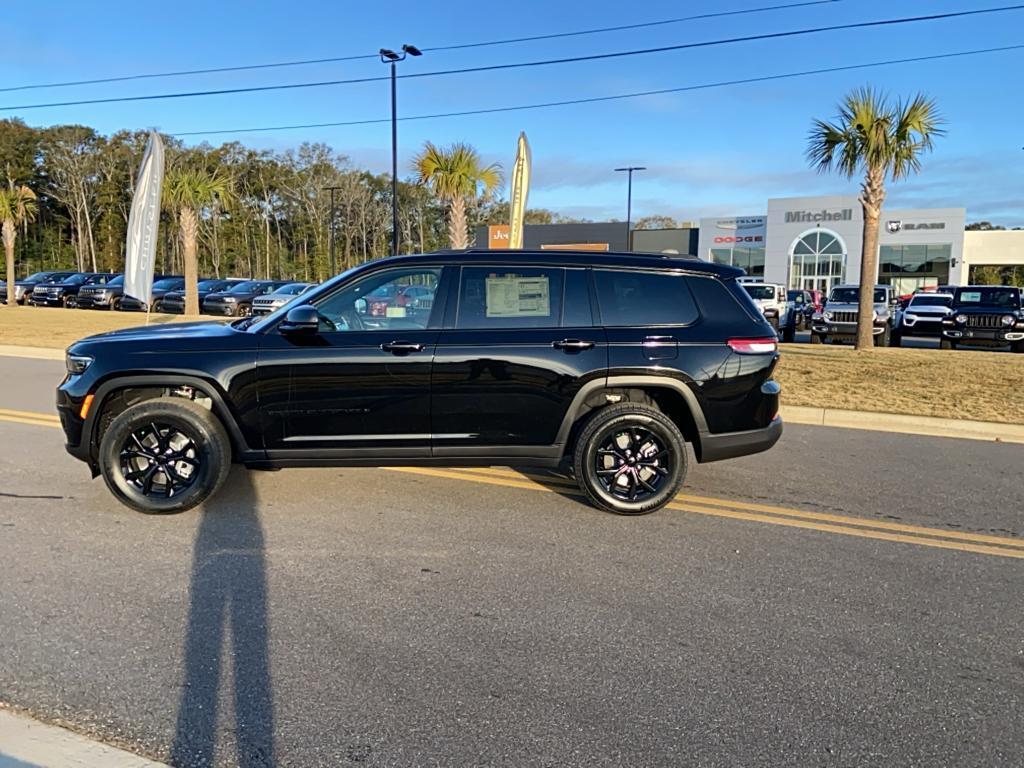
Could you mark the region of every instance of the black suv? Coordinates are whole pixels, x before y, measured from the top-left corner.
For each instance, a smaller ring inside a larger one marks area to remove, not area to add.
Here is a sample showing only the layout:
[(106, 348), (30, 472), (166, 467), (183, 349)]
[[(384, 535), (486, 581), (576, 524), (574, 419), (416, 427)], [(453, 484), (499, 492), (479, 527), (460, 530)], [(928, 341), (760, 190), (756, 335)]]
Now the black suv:
[(62, 307), (73, 308), (77, 306), (77, 300), (80, 289), (86, 286), (96, 286), (103, 285), (115, 277), (113, 273), (74, 273), (60, 281), (53, 279), (46, 282), (35, 284), (31, 296), (31, 304), (39, 306)]
[[(161, 311), (160, 302), (167, 293), (185, 288), (185, 278), (180, 275), (157, 276), (152, 286), (152, 310), (156, 312)], [(117, 308), (122, 311), (145, 311), (146, 303), (137, 298), (130, 296), (122, 296)]]
[[(197, 284), (198, 299), (201, 307), (205, 298), (212, 293), (227, 290), (244, 280), (233, 278), (220, 279), (209, 279), (199, 280)], [(182, 289), (168, 292), (162, 297), (160, 306), (162, 312), (175, 314), (183, 314), (185, 310), (185, 295), (186, 291)]]
[(944, 349), (952, 349), (960, 345), (987, 347), (997, 347), (1009, 345), (1014, 353), (1024, 353), (1024, 313), (1020, 288), (1009, 286), (966, 286), (955, 289), (950, 313), (942, 320), (942, 337), (939, 346)]
[[(67, 350), (67, 374), (56, 395), (69, 453), (86, 462), (122, 502), (142, 512), (167, 513), (191, 508), (213, 494), (226, 478), (232, 460), (251, 467), (422, 465), (570, 467), (581, 488), (598, 507), (621, 514), (651, 513), (673, 499), (687, 471), (687, 441), (701, 463), (765, 451), (780, 438), (779, 386), (771, 377), (778, 358), (776, 333), (737, 281), (740, 269), (677, 257), (615, 253), (503, 251), (450, 251), (372, 261), (307, 292), (303, 304), (286, 306), (262, 319), (244, 318), (227, 325), (197, 322), (117, 331), (78, 341)], [(430, 289), (432, 301), (393, 303), (376, 315), (369, 297), (401, 292), (411, 285)]]

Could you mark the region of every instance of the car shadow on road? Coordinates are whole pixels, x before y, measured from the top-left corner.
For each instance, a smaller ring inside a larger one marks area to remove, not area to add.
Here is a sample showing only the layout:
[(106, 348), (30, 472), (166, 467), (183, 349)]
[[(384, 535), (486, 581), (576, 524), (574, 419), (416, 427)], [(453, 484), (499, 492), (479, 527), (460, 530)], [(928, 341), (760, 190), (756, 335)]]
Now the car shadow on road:
[[(191, 580), (189, 617), (185, 638), (184, 678), (170, 763), (175, 766), (207, 766), (230, 748), (229, 738), (218, 744), (218, 736), (231, 728), (217, 728), (218, 703), (228, 699), (220, 693), (228, 666), (233, 671), (234, 737), (238, 765), (247, 768), (275, 766), (273, 730), (273, 702), (268, 647), (267, 584), (264, 551), (264, 536), (258, 514), (258, 498), (250, 473), (237, 467), (215, 498), (200, 509), (201, 520), (195, 540)], [(225, 724), (232, 722), (229, 716), (221, 719)]]

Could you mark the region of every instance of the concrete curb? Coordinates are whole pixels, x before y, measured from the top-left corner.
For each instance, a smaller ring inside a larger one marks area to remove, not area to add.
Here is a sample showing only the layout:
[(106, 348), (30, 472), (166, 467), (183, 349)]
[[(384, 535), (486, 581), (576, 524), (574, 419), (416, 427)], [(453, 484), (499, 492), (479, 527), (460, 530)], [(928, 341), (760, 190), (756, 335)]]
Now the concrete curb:
[(46, 724), (8, 710), (0, 710), (0, 768), (21, 768), (41, 766), (48, 768), (90, 768), (96, 766), (107, 768), (167, 768), (164, 764), (155, 762), (128, 752), (102, 743), (62, 728)]
[(986, 422), (966, 420), (881, 413), (824, 408), (785, 405), (780, 407), (780, 414), (785, 422), (800, 424), (930, 436), (1024, 444), (1024, 425)]
[(32, 359), (53, 360), (64, 361), (64, 351), (60, 349), (11, 345), (0, 345), (0, 356), (25, 358)]

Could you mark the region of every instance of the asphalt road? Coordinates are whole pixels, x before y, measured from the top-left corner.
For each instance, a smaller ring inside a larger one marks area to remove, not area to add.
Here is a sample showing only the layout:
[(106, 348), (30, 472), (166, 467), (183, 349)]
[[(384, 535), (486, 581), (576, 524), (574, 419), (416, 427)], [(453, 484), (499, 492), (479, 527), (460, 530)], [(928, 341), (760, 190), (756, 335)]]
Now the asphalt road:
[[(146, 517), (121, 507), (62, 449), (59, 429), (0, 416), (0, 701), (179, 765), (647, 765), (766, 766), (1019, 765), (1024, 746), (1024, 512), (1020, 446), (792, 426), (771, 453), (715, 465), (693, 466), (683, 498), (654, 516), (622, 519), (583, 505), (564, 480), (503, 471), (299, 470), (236, 474), (207, 508), (172, 517)], [(0, 409), (50, 413), (59, 363), (0, 358)]]

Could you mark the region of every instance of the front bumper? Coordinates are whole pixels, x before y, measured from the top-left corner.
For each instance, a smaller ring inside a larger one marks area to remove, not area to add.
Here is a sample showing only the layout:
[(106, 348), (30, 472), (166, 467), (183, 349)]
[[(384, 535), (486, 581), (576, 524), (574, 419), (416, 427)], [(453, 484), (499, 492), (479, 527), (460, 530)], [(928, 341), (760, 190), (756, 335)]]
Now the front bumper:
[(1001, 345), (1024, 341), (1024, 329), (1018, 326), (1007, 329), (983, 329), (962, 327), (952, 328), (943, 328), (942, 336), (947, 339), (965, 343), (976, 343), (988, 345)]
[(231, 304), (218, 302), (207, 302), (202, 305), (202, 313), (223, 316), (231, 316), (235, 314), (239, 305), (236, 302)]
[(900, 327), (900, 333), (905, 336), (924, 336), (937, 337), (941, 335), (943, 327), (941, 319), (932, 319), (918, 318), (912, 323), (904, 321)]
[[(812, 322), (812, 330), (816, 333), (831, 336), (843, 337), (847, 336), (852, 337), (856, 336), (857, 332), (857, 323), (844, 323), (824, 322), (820, 320), (816, 320)], [(872, 335), (879, 335), (885, 332), (885, 323), (880, 324), (876, 323), (872, 328)]]
[(780, 416), (776, 416), (766, 428), (735, 432), (714, 434), (708, 433), (700, 434), (700, 451), (698, 457), (700, 464), (754, 454), (768, 450), (780, 439), (783, 431), (783, 423)]
[(110, 307), (112, 297), (107, 295), (82, 295), (80, 294), (77, 301), (78, 308)]

